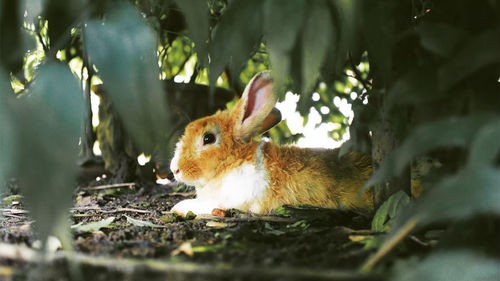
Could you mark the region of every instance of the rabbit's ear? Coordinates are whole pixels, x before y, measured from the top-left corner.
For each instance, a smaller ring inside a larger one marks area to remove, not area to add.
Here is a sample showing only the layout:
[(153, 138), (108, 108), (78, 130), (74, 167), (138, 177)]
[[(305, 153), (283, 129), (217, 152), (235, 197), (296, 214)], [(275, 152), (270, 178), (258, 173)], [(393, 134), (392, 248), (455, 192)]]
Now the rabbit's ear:
[(278, 109), (273, 109), (276, 102), (277, 98), (273, 92), (273, 83), (269, 72), (262, 72), (253, 77), (247, 86), (241, 98), (235, 106), (232, 113), (236, 123), (234, 129), (234, 135), (239, 141), (247, 142), (253, 137), (266, 131), (281, 121), (281, 115)]

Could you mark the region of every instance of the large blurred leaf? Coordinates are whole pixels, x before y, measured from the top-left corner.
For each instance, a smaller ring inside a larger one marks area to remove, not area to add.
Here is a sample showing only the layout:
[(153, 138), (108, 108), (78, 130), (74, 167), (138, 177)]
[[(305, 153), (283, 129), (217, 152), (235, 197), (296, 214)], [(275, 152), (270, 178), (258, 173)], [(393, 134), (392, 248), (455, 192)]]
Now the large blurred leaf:
[(358, 65), (361, 61), (361, 57), (365, 47), (361, 45), (361, 31), (359, 27), (361, 21), (360, 6), (361, 8), (360, 1), (354, 0), (330, 0), (330, 1), (335, 9), (332, 18), (337, 28), (337, 34), (331, 35), (338, 41), (335, 46), (331, 46), (336, 52), (331, 52), (328, 61), (324, 64), (332, 64), (333, 71), (333, 75), (337, 75), (344, 69), (346, 60), (350, 57), (353, 64)]
[(84, 31), (84, 41), (90, 60), (98, 67), (98, 74), (102, 79), (105, 92), (111, 99), (115, 108), (124, 122), (125, 127), (141, 150), (147, 153), (152, 153), (156, 145), (162, 143), (162, 136), (169, 133), (166, 104), (159, 76), (159, 69), (156, 54), (156, 40), (152, 31), (139, 14), (131, 5), (118, 5), (109, 15), (106, 21), (90, 21)]
[(479, 131), (474, 134), (475, 137), (469, 152), (469, 157), (466, 168), (455, 175), (443, 179), (433, 187), (425, 192), (421, 198), (406, 212), (396, 222), (396, 227), (401, 226), (412, 217), (417, 218), (421, 224), (427, 224), (442, 221), (451, 220), (463, 220), (479, 214), (495, 214), (500, 215), (500, 170), (493, 166), (493, 161), (497, 158), (500, 151), (500, 123), (497, 119), (481, 127)]
[(488, 167), (478, 169), (468, 168), (453, 176), (444, 179), (431, 189), (425, 192), (420, 199), (414, 203), (416, 204), (395, 221), (395, 227), (401, 226), (412, 217), (415, 216), (422, 225), (449, 220), (460, 220), (469, 218), (481, 214), (493, 214), (500, 215), (500, 170)]
[(45, 6), (44, 13), (48, 23), (48, 33), (50, 40), (50, 45), (54, 56), (56, 51), (63, 48), (65, 44), (70, 38), (71, 28), (77, 24), (77, 20), (79, 16), (86, 12), (85, 9), (87, 0), (74, 0), (70, 1), (62, 0), (45, 0)]
[(487, 65), (500, 64), (500, 28), (485, 31), (470, 39), (447, 64), (440, 68), (438, 72), (441, 90), (445, 90)]
[(434, 67), (416, 67), (406, 74), (397, 81), (389, 91), (387, 101), (388, 106), (412, 104), (413, 105), (435, 100), (443, 97), (446, 92), (439, 92), (437, 88), (438, 86), (437, 75), (433, 68)]
[(498, 158), (500, 150), (500, 120), (496, 119), (492, 121), (481, 127), (481, 130), (477, 134), (469, 152), (468, 166), (473, 167), (481, 168), (488, 165), (493, 165), (495, 160)]
[(263, 22), (262, 12), (263, 0), (255, 0), (251, 1), (232, 1), (224, 13), (214, 32), (213, 40), (209, 48), (210, 52), (209, 83), (211, 87), (214, 87), (217, 78), (229, 63), (232, 69), (238, 70), (248, 58), (252, 50), (254, 50), (259, 42), (262, 34), (262, 20)]
[(264, 5), (264, 25), (263, 29), (265, 35), (266, 43), (269, 49), (269, 56), (273, 72), (274, 85), (274, 89), (281, 93), (286, 79), (290, 75), (291, 58), (290, 60), (291, 53), (297, 41), (297, 37), (302, 28), (303, 20), (306, 9), (306, 5), (305, 1), (299, 0), (267, 0)]
[(206, 0), (177, 0), (176, 2), (183, 11), (188, 25), (189, 31), (193, 40), (195, 44), (195, 49), (197, 50), (199, 61), (202, 65), (205, 65), (207, 60), (209, 33), (209, 15), (208, 6)]
[(437, 121), (427, 124), (415, 129), (411, 135), (405, 140), (403, 144), (390, 155), (372, 175), (363, 188), (365, 189), (379, 183), (392, 176), (400, 175), (412, 160), (417, 156), (436, 148), (443, 147), (463, 147), (469, 143), (475, 135), (479, 129), (477, 124), (482, 124), (496, 117), (488, 114), (481, 114), (464, 117), (454, 117), (447, 119)]
[(424, 23), (417, 28), (417, 33), (419, 34), (420, 38), (421, 45), (426, 49), (432, 52), (440, 55), (444, 57), (450, 56), (453, 52), (457, 45), (463, 37), (465, 32), (453, 26), (449, 25), (433, 23)]
[(365, 47), (368, 52), (371, 70), (374, 72), (374, 79), (384, 79), (389, 75), (392, 62), (391, 51), (396, 38), (396, 25), (395, 18), (391, 12), (394, 11), (395, 1), (383, 1), (371, 0), (369, 1), (362, 1), (362, 12), (361, 16), (362, 24), (361, 28), (366, 45)]
[(302, 94), (310, 93), (319, 75), (319, 70), (323, 63), (327, 52), (332, 43), (337, 44), (333, 39), (334, 35), (333, 20), (332, 22), (328, 4), (324, 1), (313, 1), (309, 3), (309, 13), (304, 28), (302, 48), (302, 68), (303, 66), (302, 73), (303, 77), (302, 86)]
[(5, 192), (3, 189), (5, 186), (4, 182), (11, 169), (12, 155), (15, 143), (14, 128), (12, 123), (13, 113), (9, 105), (14, 97), (12, 90), (8, 83), (8, 77), (0, 66), (0, 155), (2, 155), (2, 161), (0, 161), (0, 195)]
[(459, 250), (443, 252), (433, 253), (419, 264), (410, 268), (406, 267), (394, 274), (390, 280), (399, 281), (441, 281), (445, 280), (462, 281), (497, 281), (500, 277), (500, 263), (498, 259), (485, 256), (471, 251)]
[(23, 52), (21, 47), (22, 39), (21, 35), (22, 19), (22, 12), (21, 14), (18, 1), (2, 1), (0, 4), (0, 62), (2, 62), (9, 72), (16, 74), (22, 69), (24, 52)]
[(41, 67), (34, 83), (29, 89), (30, 95), (21, 100), (17, 100), (14, 108), (16, 112), (15, 121), (17, 143), (13, 161), (14, 174), (18, 179), (31, 216), (35, 219), (43, 242), (50, 232), (62, 230), (60, 228), (54, 230), (54, 227), (67, 224), (66, 213), (71, 204), (77, 169), (78, 143), (83, 114), (83, 108), (82, 91), (78, 81), (67, 66), (53, 62), (49, 62)]

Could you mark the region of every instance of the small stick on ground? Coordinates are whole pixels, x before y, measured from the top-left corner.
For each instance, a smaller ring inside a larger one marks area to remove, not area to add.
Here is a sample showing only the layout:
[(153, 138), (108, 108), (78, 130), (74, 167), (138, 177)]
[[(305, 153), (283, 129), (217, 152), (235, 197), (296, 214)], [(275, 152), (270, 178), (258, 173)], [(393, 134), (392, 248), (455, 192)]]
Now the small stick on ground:
[(114, 188), (127, 187), (131, 188), (136, 186), (137, 185), (133, 182), (129, 182), (131, 183), (125, 183), (111, 184), (95, 186), (92, 186), (84, 188), (84, 190), (98, 190)]
[(26, 210), (20, 209), (0, 209), (0, 211), (5, 212), (12, 214), (25, 214), (30, 213)]
[(173, 193), (168, 193), (168, 196), (173, 196), (190, 197), (194, 196), (197, 194), (194, 192), (189, 192), (185, 193), (181, 192), (171, 192)]
[(410, 220), (402, 227), (401, 227), (399, 231), (388, 240), (386, 240), (376, 253), (365, 262), (360, 269), (361, 272), (369, 272), (377, 262), (378, 262), (384, 257), (398, 244), (415, 228), (419, 220), (415, 218)]
[[(130, 208), (119, 208), (112, 210), (104, 210), (98, 207), (81, 207), (79, 208), (75, 207), (70, 210), (71, 212), (80, 211), (89, 211), (87, 210), (95, 211), (101, 213), (108, 213), (127, 212), (146, 213), (151, 213), (151, 211), (138, 209)], [(83, 214), (77, 214), (81, 216)]]
[(108, 211), (102, 210), (103, 213), (111, 213), (124, 212), (128, 212), (145, 213), (151, 213), (151, 211), (138, 209), (128, 208), (119, 208), (115, 210), (110, 210)]

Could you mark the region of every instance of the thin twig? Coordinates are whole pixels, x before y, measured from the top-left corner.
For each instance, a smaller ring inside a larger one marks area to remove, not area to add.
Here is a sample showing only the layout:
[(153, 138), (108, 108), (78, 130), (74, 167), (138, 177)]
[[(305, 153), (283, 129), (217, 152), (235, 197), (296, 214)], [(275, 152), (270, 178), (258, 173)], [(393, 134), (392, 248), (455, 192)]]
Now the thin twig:
[(96, 207), (92, 206), (90, 207), (75, 207), (70, 209), (70, 212), (80, 211), (97, 210), (103, 210), (99, 207)]
[(20, 219), (24, 219), (27, 217), (24, 217), (12, 214), (4, 213), (3, 216), (8, 217), (10, 217)]
[(18, 209), (0, 209), (3, 212), (10, 212), (12, 214), (25, 214), (30, 213), (26, 210)]
[[(151, 211), (139, 209), (129, 208), (119, 208), (112, 210), (103, 210), (102, 208), (96, 207), (76, 207), (70, 209), (70, 212), (81, 211), (87, 211), (92, 210), (101, 213), (108, 213), (127, 212), (146, 213), (151, 213)], [(81, 216), (83, 214), (78, 214), (78, 216)]]
[(129, 182), (131, 183), (125, 183), (111, 184), (95, 186), (92, 186), (84, 188), (86, 190), (98, 190), (114, 188), (127, 187), (131, 188), (136, 186), (137, 185), (133, 182)]
[(119, 208), (115, 210), (108, 210), (110, 211), (102, 210), (102, 213), (111, 213), (124, 212), (128, 212), (145, 213), (151, 213), (151, 211), (138, 209), (128, 208)]
[(423, 241), (421, 240), (417, 237), (413, 235), (409, 236), (410, 239), (418, 244), (422, 246), (427, 247), (431, 246), (431, 244)]
[(176, 196), (189, 197), (194, 196), (197, 194), (194, 192), (189, 192), (185, 193), (181, 192), (174, 192), (166, 194), (169, 196)]
[(44, 52), (44, 54), (48, 54), (49, 50), (49, 49), (46, 44), (44, 40), (42, 35), (41, 34), (41, 27), (39, 32), (37, 32), (35, 31), (36, 34), (40, 43), (42, 46), (42, 48)]
[[(245, 217), (227, 217), (215, 216), (206, 214), (204, 215), (197, 215), (195, 219), (208, 220), (218, 220), (224, 222), (250, 222), (254, 221), (277, 222), (295, 222), (299, 220), (295, 218), (282, 217), (270, 215), (258, 215), (252, 214)], [(170, 211), (162, 211), (161, 213), (165, 215), (166, 214), (176, 214)]]
[(401, 227), (399, 231), (388, 240), (387, 239), (384, 243), (373, 256), (370, 257), (362, 266), (360, 270), (362, 272), (370, 272), (373, 266), (377, 263), (384, 257), (396, 246), (415, 228), (419, 220), (415, 218), (410, 220), (402, 227)]
[[(361, 74), (359, 70), (352, 60), (352, 57), (350, 53), (349, 54), (349, 62), (356, 76), (354, 77), (353, 75), (352, 77), (359, 81), (363, 86), (366, 91), (368, 92), (368, 90), (372, 88), (372, 83), (363, 79)], [(360, 98), (363, 100), (364, 96)]]

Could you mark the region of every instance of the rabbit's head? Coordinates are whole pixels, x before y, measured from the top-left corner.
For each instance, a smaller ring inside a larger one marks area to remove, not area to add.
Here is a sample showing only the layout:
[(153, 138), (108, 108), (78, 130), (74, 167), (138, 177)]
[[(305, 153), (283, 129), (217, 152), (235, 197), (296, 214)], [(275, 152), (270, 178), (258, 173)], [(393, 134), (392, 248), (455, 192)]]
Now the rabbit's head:
[(281, 119), (281, 114), (274, 106), (277, 100), (272, 88), (272, 80), (269, 72), (262, 72), (253, 77), (247, 86), (241, 98), (231, 110), (219, 111), (213, 115), (196, 120), (187, 125), (184, 134), (177, 143), (175, 153), (170, 166), (176, 180), (197, 187), (201, 187), (210, 179), (219, 177), (229, 170), (253, 159), (255, 152), (248, 148), (254, 137), (263, 133), (278, 123)]

